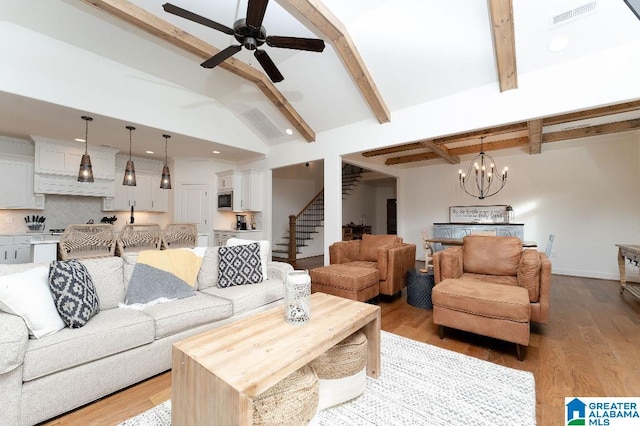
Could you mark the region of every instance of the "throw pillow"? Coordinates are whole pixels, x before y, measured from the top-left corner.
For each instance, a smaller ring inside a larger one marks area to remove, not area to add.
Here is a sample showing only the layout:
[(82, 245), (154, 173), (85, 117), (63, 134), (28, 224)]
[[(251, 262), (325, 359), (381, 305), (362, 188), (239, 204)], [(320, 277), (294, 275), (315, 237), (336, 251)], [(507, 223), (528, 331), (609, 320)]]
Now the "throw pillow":
[(253, 243), (258, 242), (260, 246), (260, 257), (262, 272), (263, 280), (267, 278), (267, 265), (270, 248), (270, 242), (267, 240), (261, 240), (257, 241), (235, 238), (231, 238), (227, 240), (226, 245), (227, 247), (232, 246), (252, 244)]
[(143, 263), (136, 263), (132, 274), (128, 284), (125, 300), (125, 305), (142, 304), (150, 304), (184, 298), (195, 295), (193, 288), (187, 283), (171, 273), (165, 271)]
[(19, 273), (0, 276), (0, 310), (23, 317), (31, 337), (39, 338), (56, 332), (64, 328), (65, 324), (56, 310), (47, 279), (48, 275), (48, 269), (45, 265)]
[(100, 311), (97, 291), (91, 278), (85, 266), (77, 260), (71, 260), (69, 261), (55, 261), (51, 262), (49, 272), (49, 283), (56, 308), (61, 317), (67, 326), (71, 328), (79, 328), (83, 326), (95, 315)]
[(261, 283), (263, 280), (263, 276), (260, 255), (260, 247), (259, 243), (255, 242), (251, 244), (218, 248), (219, 267), (218, 278), (218, 286), (224, 288), (237, 285)]

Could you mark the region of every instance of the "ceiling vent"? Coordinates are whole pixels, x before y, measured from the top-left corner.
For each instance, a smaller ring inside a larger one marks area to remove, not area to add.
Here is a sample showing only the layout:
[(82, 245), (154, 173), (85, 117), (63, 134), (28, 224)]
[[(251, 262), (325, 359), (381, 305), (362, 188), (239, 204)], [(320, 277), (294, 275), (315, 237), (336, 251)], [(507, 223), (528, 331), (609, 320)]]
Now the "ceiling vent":
[(257, 107), (253, 107), (241, 113), (245, 120), (257, 131), (268, 140), (273, 140), (279, 138), (284, 135), (284, 132), (268, 117)]
[(551, 19), (551, 29), (557, 27), (587, 16), (595, 12), (596, 4), (598, 2), (594, 1), (592, 2), (584, 3), (577, 6), (571, 9), (563, 11), (552, 16)]

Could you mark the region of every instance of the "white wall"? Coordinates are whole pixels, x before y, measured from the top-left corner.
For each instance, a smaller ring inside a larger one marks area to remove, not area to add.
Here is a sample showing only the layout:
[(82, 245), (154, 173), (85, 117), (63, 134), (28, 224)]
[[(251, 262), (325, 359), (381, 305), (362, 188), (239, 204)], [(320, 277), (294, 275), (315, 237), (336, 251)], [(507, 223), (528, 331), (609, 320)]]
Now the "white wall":
[[(404, 207), (405, 239), (420, 246), (420, 231), (426, 228), (433, 234), (433, 222), (448, 222), (448, 207), (456, 205), (510, 204), (514, 207), (517, 223), (524, 223), (524, 238), (538, 242), (540, 250), (544, 251), (549, 234), (555, 234), (552, 259), (553, 273), (612, 279), (619, 279), (616, 243), (637, 243), (640, 238), (640, 198), (637, 193), (640, 180), (640, 132), (635, 132), (586, 138), (580, 140), (542, 145), (542, 154), (536, 155), (509, 154), (494, 157), (498, 167), (509, 166), (509, 181), (501, 192), (490, 198), (480, 201), (465, 194), (458, 186), (457, 173), (460, 165), (438, 165), (407, 170), (401, 181), (403, 196), (398, 200)], [(638, 277), (638, 269), (628, 267), (628, 274)], [(460, 164), (467, 165), (471, 156), (466, 156)], [(423, 257), (419, 248), (417, 258)]]
[(282, 237), (288, 231), (289, 223), (289, 216), (297, 214), (307, 205), (318, 192), (317, 183), (313, 180), (291, 179), (280, 179), (274, 178), (272, 182), (273, 186), (272, 195), (273, 203), (272, 207), (273, 227), (272, 235), (274, 243), (283, 241)]
[(376, 223), (377, 214), (376, 201), (376, 187), (360, 182), (348, 193), (342, 203), (342, 224), (347, 224), (352, 222), (359, 225), (363, 215), (365, 218), (365, 225), (372, 225), (372, 233), (380, 233), (377, 228)]
[(387, 234), (387, 200), (396, 198), (396, 187), (381, 186), (377, 186), (376, 189), (376, 213), (375, 222), (373, 225), (375, 230), (374, 234)]

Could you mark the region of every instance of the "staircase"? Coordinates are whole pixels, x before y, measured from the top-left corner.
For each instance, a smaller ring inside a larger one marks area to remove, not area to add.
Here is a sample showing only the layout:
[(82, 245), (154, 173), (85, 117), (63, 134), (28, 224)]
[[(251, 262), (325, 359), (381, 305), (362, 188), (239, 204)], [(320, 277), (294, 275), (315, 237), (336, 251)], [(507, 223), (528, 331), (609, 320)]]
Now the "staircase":
[[(321, 190), (307, 205), (298, 215), (290, 216), (290, 229), (286, 231), (280, 240), (276, 241), (272, 250), (273, 257), (284, 258), (291, 262), (295, 262), (295, 259), (308, 257), (322, 254), (324, 249), (322, 241), (318, 241), (317, 237), (323, 235), (324, 209), (324, 190)], [(362, 179), (362, 174), (368, 170), (348, 164), (344, 164), (342, 171), (342, 200), (346, 199), (349, 194), (358, 184)], [(291, 229), (295, 229), (295, 258), (290, 259), (290, 251), (293, 252), (291, 245)]]

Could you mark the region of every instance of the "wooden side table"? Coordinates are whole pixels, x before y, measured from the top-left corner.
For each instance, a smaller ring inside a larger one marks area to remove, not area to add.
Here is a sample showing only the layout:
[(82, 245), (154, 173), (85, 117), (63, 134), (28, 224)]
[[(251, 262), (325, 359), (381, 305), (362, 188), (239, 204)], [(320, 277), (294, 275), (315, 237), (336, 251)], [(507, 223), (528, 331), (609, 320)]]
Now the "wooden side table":
[(409, 269), (407, 277), (407, 304), (424, 309), (433, 309), (432, 298), (432, 291), (435, 284), (433, 271), (424, 272), (414, 269)]
[(634, 296), (640, 299), (640, 284), (636, 283), (627, 284), (626, 281), (625, 259), (629, 259), (631, 262), (635, 262), (637, 266), (640, 261), (640, 245), (620, 244), (615, 244), (618, 248), (618, 263), (620, 275), (620, 281), (621, 285), (620, 290), (621, 295), (625, 289)]

